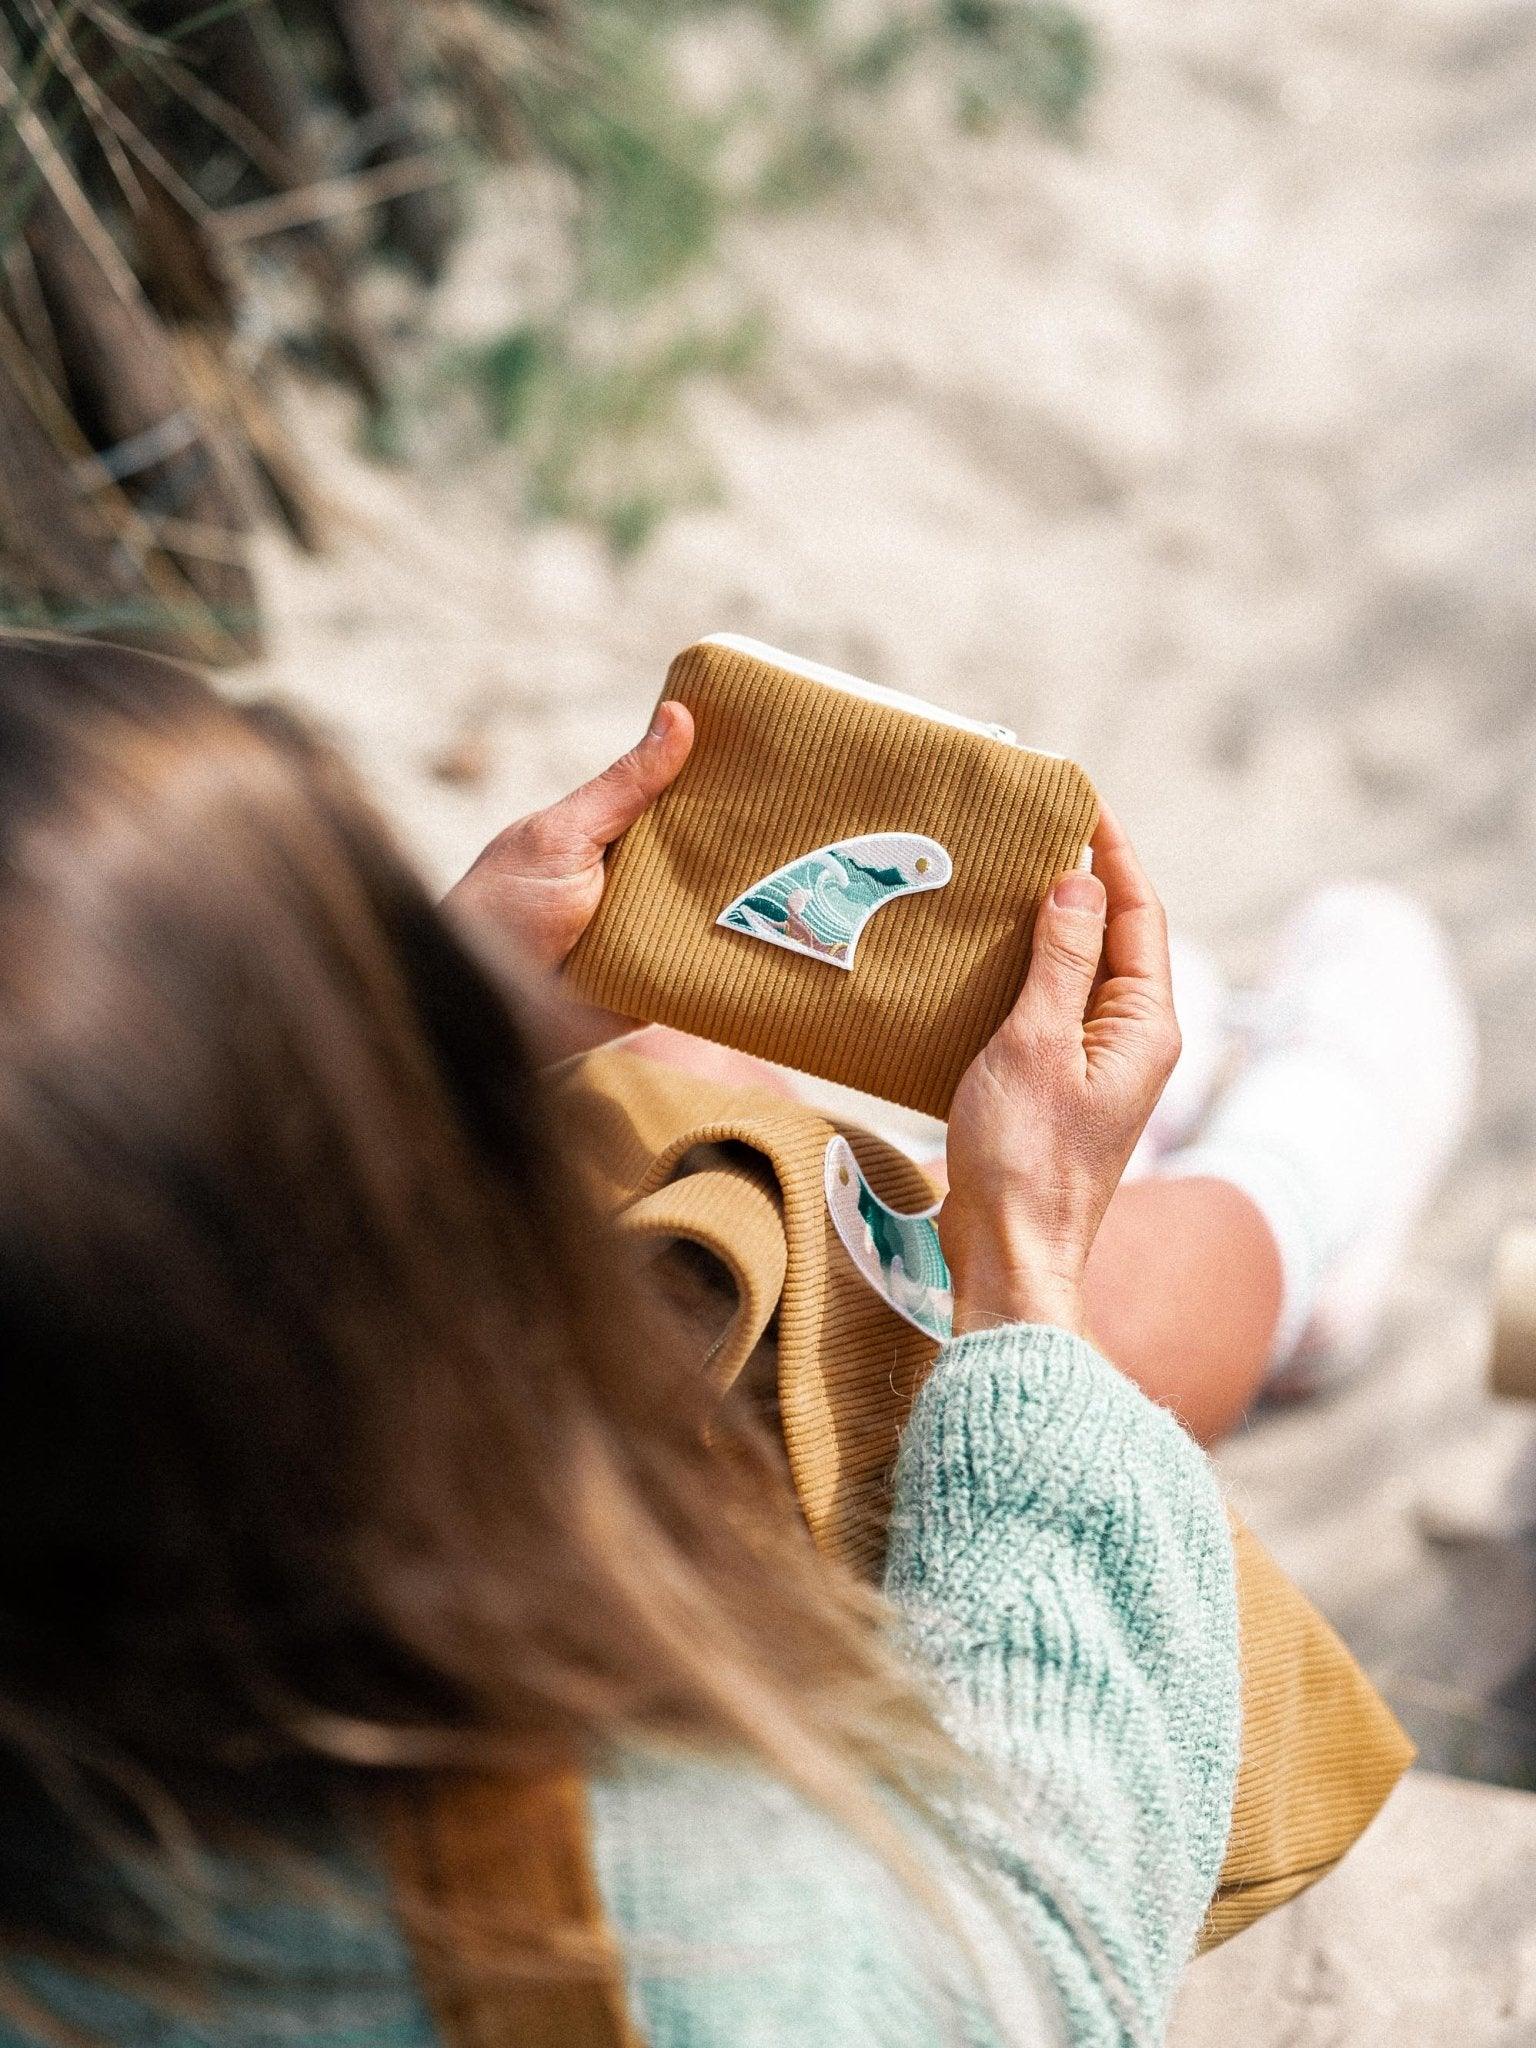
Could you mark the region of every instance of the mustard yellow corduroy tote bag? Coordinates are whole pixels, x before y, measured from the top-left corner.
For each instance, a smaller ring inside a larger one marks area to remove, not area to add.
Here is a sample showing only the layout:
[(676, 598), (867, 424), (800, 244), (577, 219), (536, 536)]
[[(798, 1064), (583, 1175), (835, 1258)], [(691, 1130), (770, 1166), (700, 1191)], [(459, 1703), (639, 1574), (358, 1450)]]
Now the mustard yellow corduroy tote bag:
[[(869, 1577), (882, 1563), (890, 1480), (902, 1425), (937, 1347), (934, 1340), (897, 1314), (855, 1269), (833, 1224), (823, 1185), (827, 1145), (844, 1137), (878, 1198), (900, 1212), (927, 1208), (934, 1192), (916, 1165), (877, 1137), (827, 1120), (793, 1099), (719, 1085), (616, 1049), (573, 1063), (563, 1083), (589, 1191), (626, 1232), (703, 1247), (730, 1276), (736, 1308), (714, 1348), (709, 1368), (723, 1389), (770, 1343), (776, 1355), (777, 1407), (794, 1485), (812, 1535), (825, 1554)], [(1362, 1833), (1414, 1756), (1409, 1740), (1342, 1642), (1242, 1523), (1234, 1518), (1243, 1698), (1243, 1752), (1227, 1854), (1205, 1929), (1205, 1946), (1224, 1940), (1327, 1873)]]

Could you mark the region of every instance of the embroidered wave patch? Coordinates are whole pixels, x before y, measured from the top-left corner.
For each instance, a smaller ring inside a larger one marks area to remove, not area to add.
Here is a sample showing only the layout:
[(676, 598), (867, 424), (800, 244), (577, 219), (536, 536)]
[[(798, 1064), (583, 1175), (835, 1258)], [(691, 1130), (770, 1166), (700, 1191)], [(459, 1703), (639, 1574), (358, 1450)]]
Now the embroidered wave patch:
[(905, 1215), (882, 1202), (869, 1185), (848, 1142), (840, 1136), (829, 1141), (824, 1160), (824, 1183), (828, 1208), (837, 1234), (862, 1277), (898, 1315), (938, 1341), (949, 1338), (953, 1316), (953, 1290), (934, 1219), (938, 1207)]
[(718, 917), (718, 925), (845, 969), (852, 969), (858, 939), (871, 916), (897, 898), (941, 887), (952, 877), (952, 863), (945, 849), (932, 838), (910, 833), (880, 833), (847, 839), (809, 852), (770, 873), (734, 899)]

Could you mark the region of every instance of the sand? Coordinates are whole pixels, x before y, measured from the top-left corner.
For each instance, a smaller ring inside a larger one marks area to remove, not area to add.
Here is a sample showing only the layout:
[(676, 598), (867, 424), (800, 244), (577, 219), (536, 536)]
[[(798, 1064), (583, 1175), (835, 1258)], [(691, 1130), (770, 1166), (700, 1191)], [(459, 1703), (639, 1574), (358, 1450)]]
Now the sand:
[[(1476, 1131), (1402, 1278), (1380, 1367), (1338, 1401), (1251, 1425), (1221, 1467), (1252, 1518), (1355, 1642), (1441, 1768), (1529, 1784), (1536, 1764), (1536, 1567), (1530, 1549), (1493, 1531), (1496, 1491), (1536, 1424), (1493, 1412), (1481, 1391), (1490, 1250), (1503, 1215), (1536, 1202), (1536, 961), (1529, 928), (1536, 869), (1536, 7), (1482, 0), (1309, 0), (1280, 11), (1251, 0), (1106, 0), (1097, 9), (1108, 73), (1076, 148), (1018, 131), (965, 140), (922, 114), (870, 187), (821, 211), (742, 229), (730, 260), (772, 307), (778, 344), (749, 384), (702, 391), (692, 421), (722, 475), (721, 504), (681, 515), (627, 567), (578, 529), (521, 524), (514, 454), (464, 448), (409, 476), (372, 469), (351, 453), (341, 402), (296, 390), (293, 402), (340, 513), (335, 552), (308, 563), (269, 543), (263, 565), (276, 645), (261, 676), (330, 720), (435, 878), (451, 878), (499, 823), (591, 772), (639, 733), (670, 653), (701, 632), (730, 627), (989, 717), (1082, 759), (1128, 820), (1180, 926), (1250, 973), (1286, 904), (1321, 877), (1377, 874), (1420, 889), (1448, 921), (1480, 1005), (1486, 1070)], [(516, 195), (490, 193), (441, 301), (444, 331), (472, 334), (517, 317), (530, 251)], [(1425, 1540), (1420, 1505), (1454, 1482), (1460, 1519), (1489, 1539), (1453, 1548)], [(438, 778), (443, 761), (483, 772), (468, 787)]]

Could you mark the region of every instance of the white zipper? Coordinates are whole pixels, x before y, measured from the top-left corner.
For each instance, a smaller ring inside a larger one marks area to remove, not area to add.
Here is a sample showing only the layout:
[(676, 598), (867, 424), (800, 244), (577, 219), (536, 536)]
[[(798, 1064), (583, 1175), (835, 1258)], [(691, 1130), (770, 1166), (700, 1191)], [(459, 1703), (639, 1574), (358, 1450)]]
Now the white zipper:
[(732, 633), (718, 633), (705, 636), (704, 644), (723, 647), (790, 672), (817, 683), (951, 727), (975, 733), (1018, 748), (1020, 743), (1015, 732), (1004, 725), (976, 720), (883, 685), (871, 683), (854, 676), (780, 650), (749, 637)]
[[(978, 721), (885, 686), (873, 684), (845, 672), (791, 654), (750, 637), (732, 633), (717, 633), (704, 636), (703, 644), (722, 647), (801, 676), (816, 683), (958, 729), (970, 731), (1016, 748), (1021, 745), (1015, 732), (1006, 726)], [(1077, 865), (1085, 871), (1093, 870), (1092, 846), (1082, 847)], [(1050, 750), (1032, 749), (1046, 758), (1061, 760), (1068, 757)]]

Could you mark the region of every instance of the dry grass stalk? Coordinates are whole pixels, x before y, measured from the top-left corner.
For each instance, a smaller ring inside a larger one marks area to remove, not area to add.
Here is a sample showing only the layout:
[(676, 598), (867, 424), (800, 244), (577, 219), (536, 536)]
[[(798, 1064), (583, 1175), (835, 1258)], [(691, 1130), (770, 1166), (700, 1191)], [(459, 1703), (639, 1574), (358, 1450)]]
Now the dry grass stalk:
[[(282, 263), (305, 287), (328, 358), (371, 408), (383, 409), (387, 385), (380, 345), (358, 308), (354, 283), (382, 229), (424, 279), (437, 275), (456, 222), (447, 164), (413, 114), (413, 55), (420, 9), (400, 0), (144, 0), (130, 10), (111, 0), (0, 0), (0, 443), (8, 462), (0, 494), (0, 603), (11, 616), (125, 629), (216, 659), (240, 659), (260, 641), (246, 536), (265, 501), (306, 547), (319, 544), (325, 513), (265, 387), (273, 346), (252, 346), (245, 311), (256, 267)], [(328, 52), (318, 77), (298, 53)]]

